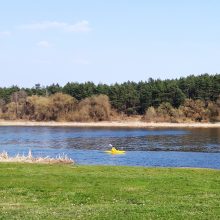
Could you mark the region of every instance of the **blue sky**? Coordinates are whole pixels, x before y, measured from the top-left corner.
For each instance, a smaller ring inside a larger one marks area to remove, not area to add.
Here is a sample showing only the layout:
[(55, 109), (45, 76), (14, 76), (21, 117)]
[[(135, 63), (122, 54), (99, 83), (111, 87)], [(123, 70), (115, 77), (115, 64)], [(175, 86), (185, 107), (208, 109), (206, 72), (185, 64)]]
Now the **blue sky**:
[(172, 0), (136, 0), (113, 0), (109, 1), (93, 0), (40, 0), (36, 1), (24, 0), (17, 1), (13, 0), (9, 0), (1, 2), (0, 16), (0, 86), (8, 86), (15, 85), (31, 87), (38, 83), (45, 85), (56, 83), (63, 85), (71, 80), (81, 82), (90, 81), (109, 84), (117, 82), (146, 80), (150, 77), (155, 78), (176, 78), (192, 74), (211, 73), (219, 73), (220, 67), (219, 63), (220, 53), (220, 1), (214, 0), (186, 0), (182, 1)]

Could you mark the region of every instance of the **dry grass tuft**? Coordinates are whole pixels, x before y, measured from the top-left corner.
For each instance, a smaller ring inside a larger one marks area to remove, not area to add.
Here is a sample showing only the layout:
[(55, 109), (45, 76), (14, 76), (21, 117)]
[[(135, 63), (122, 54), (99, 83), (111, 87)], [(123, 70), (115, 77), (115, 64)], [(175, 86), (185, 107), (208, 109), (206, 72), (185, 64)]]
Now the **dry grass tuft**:
[(32, 163), (49, 164), (74, 164), (74, 161), (66, 155), (60, 155), (57, 157), (53, 158), (46, 156), (48, 157), (34, 157), (33, 158), (32, 153), (30, 149), (29, 152), (27, 156), (18, 154), (14, 157), (10, 157), (7, 152), (3, 151), (4, 152), (0, 153), (0, 162), (11, 162), (28, 163)]

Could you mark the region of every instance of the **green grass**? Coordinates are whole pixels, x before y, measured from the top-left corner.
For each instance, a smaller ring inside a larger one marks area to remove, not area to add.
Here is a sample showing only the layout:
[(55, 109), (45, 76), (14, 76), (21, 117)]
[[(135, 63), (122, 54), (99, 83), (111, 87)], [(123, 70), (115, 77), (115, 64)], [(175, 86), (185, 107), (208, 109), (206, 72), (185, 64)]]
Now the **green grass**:
[(216, 170), (196, 169), (145, 168), (123, 167), (93, 166), (49, 165), (29, 164), (10, 164), (0, 163), (0, 219), (86, 219), (151, 219), (220, 219), (220, 171)]

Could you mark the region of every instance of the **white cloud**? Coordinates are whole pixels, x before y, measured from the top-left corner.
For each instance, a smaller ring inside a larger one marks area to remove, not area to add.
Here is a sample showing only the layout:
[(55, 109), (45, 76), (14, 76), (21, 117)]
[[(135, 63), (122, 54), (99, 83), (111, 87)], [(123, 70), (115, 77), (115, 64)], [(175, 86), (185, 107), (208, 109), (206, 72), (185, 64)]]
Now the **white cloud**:
[(49, 42), (47, 41), (41, 41), (37, 43), (37, 46), (44, 48), (49, 48), (51, 46)]
[(91, 28), (89, 26), (89, 22), (85, 20), (83, 20), (74, 24), (70, 24), (63, 22), (51, 21), (47, 21), (35, 23), (22, 25), (18, 26), (19, 29), (28, 30), (44, 30), (55, 29), (59, 29), (70, 32), (87, 32), (91, 31)]
[(72, 25), (67, 25), (69, 26), (65, 27), (65, 31), (66, 30), (70, 32), (87, 32), (91, 31), (91, 28), (89, 26), (89, 22), (85, 20), (78, 22)]
[(11, 32), (7, 31), (0, 31), (0, 37), (6, 37), (11, 36)]

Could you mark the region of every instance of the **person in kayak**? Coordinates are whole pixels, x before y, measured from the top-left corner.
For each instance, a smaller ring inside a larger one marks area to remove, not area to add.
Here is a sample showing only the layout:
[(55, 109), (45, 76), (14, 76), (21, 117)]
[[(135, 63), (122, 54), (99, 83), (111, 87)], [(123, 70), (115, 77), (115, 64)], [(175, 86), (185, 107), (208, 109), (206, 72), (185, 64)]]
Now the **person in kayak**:
[(126, 151), (118, 150), (114, 147), (113, 146), (112, 144), (109, 144), (109, 147), (111, 147), (111, 150), (107, 151), (105, 151), (106, 153), (113, 154), (124, 154), (125, 152)]
[(111, 151), (114, 152), (118, 151), (115, 147), (114, 148), (112, 144), (109, 144), (110, 148), (111, 146)]

